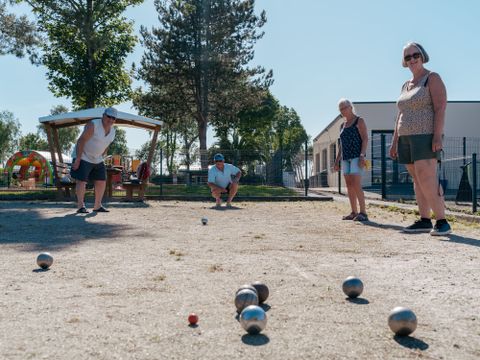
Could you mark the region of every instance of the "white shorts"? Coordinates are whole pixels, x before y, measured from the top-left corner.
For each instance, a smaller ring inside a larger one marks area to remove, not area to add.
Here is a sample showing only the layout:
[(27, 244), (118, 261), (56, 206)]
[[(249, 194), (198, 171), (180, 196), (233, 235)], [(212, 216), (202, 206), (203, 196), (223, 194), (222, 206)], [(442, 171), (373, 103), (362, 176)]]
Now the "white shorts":
[(346, 175), (362, 175), (363, 173), (363, 169), (359, 166), (359, 162), (360, 158), (357, 158), (359, 157), (347, 160), (342, 160), (341, 165), (343, 174)]

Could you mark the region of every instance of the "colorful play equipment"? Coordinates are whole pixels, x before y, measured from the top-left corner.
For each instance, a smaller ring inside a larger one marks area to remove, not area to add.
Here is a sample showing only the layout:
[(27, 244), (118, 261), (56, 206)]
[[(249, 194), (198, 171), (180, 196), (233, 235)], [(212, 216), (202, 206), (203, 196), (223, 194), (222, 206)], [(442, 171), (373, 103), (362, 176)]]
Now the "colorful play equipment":
[(54, 185), (54, 171), (50, 159), (50, 155), (48, 152), (28, 150), (20, 151), (14, 154), (8, 159), (4, 172), (11, 178), (13, 178), (21, 182), (29, 180), (34, 181), (36, 185)]

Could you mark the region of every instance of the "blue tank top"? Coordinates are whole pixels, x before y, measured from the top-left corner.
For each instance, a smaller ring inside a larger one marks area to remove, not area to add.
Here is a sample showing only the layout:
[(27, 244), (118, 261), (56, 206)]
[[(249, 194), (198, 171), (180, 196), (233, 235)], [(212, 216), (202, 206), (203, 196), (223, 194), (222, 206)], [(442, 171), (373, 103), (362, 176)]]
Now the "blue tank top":
[(344, 127), (344, 124), (342, 124), (342, 128), (340, 134), (340, 138), (342, 150), (342, 160), (348, 160), (359, 157), (361, 153), (362, 140), (358, 129), (357, 125), (359, 118), (358, 116), (350, 127)]

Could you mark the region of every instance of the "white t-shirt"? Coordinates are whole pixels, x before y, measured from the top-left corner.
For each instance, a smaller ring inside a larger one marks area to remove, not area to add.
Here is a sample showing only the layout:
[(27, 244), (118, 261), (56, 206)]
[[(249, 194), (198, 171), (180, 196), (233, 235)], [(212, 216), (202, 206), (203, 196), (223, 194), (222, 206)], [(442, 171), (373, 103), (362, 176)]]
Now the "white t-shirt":
[(218, 186), (225, 188), (232, 182), (232, 175), (235, 176), (240, 172), (240, 169), (231, 164), (225, 163), (223, 171), (219, 170), (215, 165), (211, 166), (208, 172), (208, 183), (214, 183)]
[[(81, 155), (81, 159), (90, 163), (97, 164), (103, 162), (104, 159), (103, 154), (105, 150), (113, 141), (115, 137), (115, 128), (113, 125), (108, 135), (105, 135), (105, 130), (102, 124), (102, 118), (92, 119), (91, 123), (94, 125), (94, 133), (92, 137), (85, 143), (83, 152)], [(76, 158), (76, 145), (72, 154), (72, 158)]]

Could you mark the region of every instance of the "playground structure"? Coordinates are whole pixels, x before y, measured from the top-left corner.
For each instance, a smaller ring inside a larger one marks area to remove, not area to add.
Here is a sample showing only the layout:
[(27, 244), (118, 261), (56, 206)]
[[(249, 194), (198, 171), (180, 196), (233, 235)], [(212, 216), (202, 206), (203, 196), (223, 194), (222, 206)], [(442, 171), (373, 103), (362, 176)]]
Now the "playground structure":
[[(54, 179), (59, 194), (70, 198), (70, 190), (73, 186), (71, 183), (67, 184), (61, 182), (59, 175), (61, 171), (59, 164), (64, 163), (63, 155), (59, 151), (60, 147), (58, 133), (59, 128), (84, 125), (91, 120), (98, 118), (102, 118), (105, 108), (94, 108), (42, 117), (39, 118), (39, 122), (45, 126), (53, 167)], [(146, 162), (150, 168), (159, 132), (163, 123), (162, 121), (141, 116), (118, 111), (115, 126), (120, 126), (140, 128), (153, 132), (151, 139), (150, 146)], [(129, 188), (130, 195), (132, 189), (138, 191), (139, 198), (143, 198), (144, 191), (149, 179), (133, 184), (125, 180), (122, 184), (124, 188)], [(107, 189), (108, 196), (111, 194), (111, 177), (115, 176), (114, 171), (109, 172), (107, 166)], [(115, 170), (113, 165), (110, 170)], [(111, 159), (115, 161), (116, 157)]]
[[(11, 181), (16, 183), (25, 188), (29, 189), (42, 186), (46, 187), (55, 185), (55, 174), (50, 154), (44, 151), (25, 150), (23, 151), (19, 151), (11, 156), (7, 161), (4, 173)], [(67, 172), (67, 164), (71, 163), (71, 158), (63, 154), (62, 158), (68, 163), (64, 164), (58, 164), (63, 170), (59, 171), (57, 175), (60, 176), (60, 180)]]

